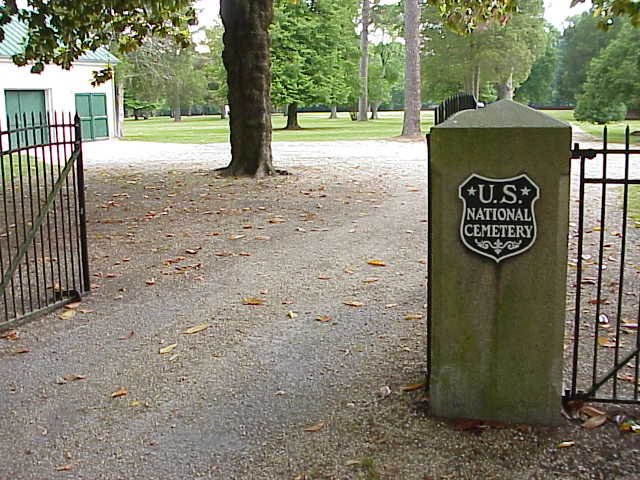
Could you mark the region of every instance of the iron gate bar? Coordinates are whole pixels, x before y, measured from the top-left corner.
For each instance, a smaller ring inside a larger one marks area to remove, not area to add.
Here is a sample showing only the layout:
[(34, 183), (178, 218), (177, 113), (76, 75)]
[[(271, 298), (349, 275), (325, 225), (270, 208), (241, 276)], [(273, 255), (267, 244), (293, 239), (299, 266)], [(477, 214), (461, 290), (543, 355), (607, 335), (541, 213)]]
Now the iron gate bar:
[[(640, 179), (630, 179), (631, 154), (640, 154), (640, 149), (630, 149), (630, 127), (625, 128), (625, 148), (608, 149), (608, 130), (604, 128), (603, 149), (580, 149), (579, 144), (574, 144), (571, 157), (580, 161), (577, 262), (575, 301), (575, 313), (573, 323), (573, 342), (571, 382), (570, 389), (565, 391), (565, 398), (625, 404), (639, 404), (640, 342), (640, 329), (636, 328), (640, 320), (640, 302), (638, 302), (635, 339), (635, 346), (623, 346), (621, 340), (624, 326), (623, 321), (625, 269), (627, 250), (629, 203), (629, 185), (640, 185)], [(584, 390), (578, 390), (578, 372), (580, 364), (580, 336), (584, 255), (585, 189), (586, 184), (600, 185), (601, 202), (599, 216), (599, 238), (597, 260), (598, 273), (596, 286), (597, 297), (589, 303), (595, 303), (594, 335), (590, 386)], [(615, 341), (613, 345), (612, 366), (599, 378), (599, 342), (603, 287), (603, 269), (605, 241), (604, 233), (606, 229), (607, 217), (607, 185), (621, 185), (623, 196), (621, 215), (622, 230), (617, 235), (620, 239), (620, 255), (618, 261), (621, 269), (617, 273), (617, 289), (615, 315)], [(633, 381), (633, 398), (625, 398), (621, 393), (618, 372), (635, 359), (634, 376), (623, 380)], [(610, 154), (624, 155), (624, 178), (608, 178), (608, 159)], [(601, 176), (586, 177), (586, 159), (594, 159), (598, 154), (602, 156)], [(610, 396), (598, 396), (598, 391), (610, 381), (612, 385)], [(627, 350), (624, 354), (620, 348)]]
[[(31, 242), (47, 216), (51, 207), (56, 200), (56, 197), (61, 189), (66, 177), (59, 177), (53, 186), (51, 191), (48, 196), (43, 209), (33, 223), (22, 244), (19, 245), (17, 253), (11, 262), (8, 269), (4, 272), (0, 286), (0, 293), (4, 293), (5, 288), (11, 280), (14, 273), (20, 268), (22, 258), (26, 255)], [(63, 174), (68, 174), (70, 169), (73, 168), (75, 160), (77, 159), (77, 152), (74, 152), (62, 171)]]
[(4, 323), (0, 318), (0, 329), (6, 329), (25, 319), (48, 312), (77, 299), (90, 288), (87, 239), (82, 148), (79, 117), (52, 116), (39, 113), (37, 124), (35, 115), (30, 114), (30, 125), (26, 114), (15, 118), (16, 128), (4, 131), (0, 128), (0, 177), (2, 181), (3, 199), (0, 205), (7, 233), (0, 235), (0, 293), (4, 310)]

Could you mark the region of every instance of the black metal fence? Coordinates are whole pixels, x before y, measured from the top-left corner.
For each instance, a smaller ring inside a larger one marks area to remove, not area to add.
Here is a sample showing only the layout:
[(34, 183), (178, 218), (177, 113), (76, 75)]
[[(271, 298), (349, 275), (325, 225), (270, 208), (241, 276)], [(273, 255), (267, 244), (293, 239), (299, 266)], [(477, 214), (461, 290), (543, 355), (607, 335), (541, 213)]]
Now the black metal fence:
[(6, 123), (11, 126), (6, 130), (0, 129), (0, 178), (2, 189), (0, 200), (0, 270), (2, 274), (0, 286), (0, 329), (7, 328), (30, 316), (48, 312), (78, 298), (90, 289), (85, 216), (84, 185), (80, 121), (77, 116), (53, 114), (15, 117)]
[(630, 133), (627, 127), (624, 146), (611, 147), (608, 142), (608, 135), (605, 127), (603, 147), (596, 149), (581, 149), (577, 143), (573, 151), (573, 158), (579, 161), (579, 173), (573, 184), (579, 199), (579, 204), (571, 226), (573, 231), (570, 249), (569, 269), (575, 273), (573, 308), (572, 317), (567, 326), (566, 358), (568, 367), (568, 387), (565, 392), (565, 398), (618, 403), (640, 403), (639, 387), (640, 319), (640, 250), (640, 148), (630, 148)]
[(473, 95), (465, 93), (460, 93), (445, 99), (436, 109), (434, 113), (434, 125), (438, 125), (446, 120), (451, 116), (459, 111), (478, 108), (478, 103)]

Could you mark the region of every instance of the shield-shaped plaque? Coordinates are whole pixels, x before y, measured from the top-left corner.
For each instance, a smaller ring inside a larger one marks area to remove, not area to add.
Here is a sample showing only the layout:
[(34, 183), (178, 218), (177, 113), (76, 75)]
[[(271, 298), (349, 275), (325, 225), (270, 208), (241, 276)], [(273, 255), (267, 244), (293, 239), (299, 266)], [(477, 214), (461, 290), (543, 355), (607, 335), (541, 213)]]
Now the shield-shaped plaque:
[(463, 211), (460, 226), (460, 237), (465, 246), (476, 253), (490, 258), (498, 262), (522, 253), (532, 247), (536, 239), (537, 231), (534, 208), (535, 201), (539, 198), (540, 189), (526, 173), (515, 177), (498, 179), (484, 177), (475, 173), (469, 176), (459, 187), (459, 197), (463, 202)]

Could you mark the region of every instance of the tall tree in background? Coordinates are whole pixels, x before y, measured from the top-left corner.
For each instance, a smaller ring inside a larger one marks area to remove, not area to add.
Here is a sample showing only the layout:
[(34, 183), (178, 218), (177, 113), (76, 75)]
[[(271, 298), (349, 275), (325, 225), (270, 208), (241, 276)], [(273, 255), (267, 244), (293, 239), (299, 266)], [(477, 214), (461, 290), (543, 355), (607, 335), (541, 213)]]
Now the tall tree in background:
[(426, 80), (426, 90), (432, 98), (434, 92), (445, 92), (449, 94), (461, 89), (479, 98), (483, 84), (490, 82), (497, 91), (499, 98), (509, 98), (512, 92), (512, 87), (518, 85), (528, 77), (531, 67), (544, 50), (545, 42), (544, 22), (542, 18), (542, 0), (520, 0), (521, 10), (511, 15), (509, 22), (505, 25), (493, 22), (466, 35), (459, 35), (432, 18), (426, 20), (424, 34), (427, 38), (423, 65), (428, 73)]
[(404, 18), (405, 60), (405, 80), (404, 113), (403, 121), (402, 136), (416, 136), (421, 134), (420, 122), (421, 100), (420, 69), (420, 34), (419, 30), (421, 18), (419, 0), (405, 0)]
[(546, 38), (546, 47), (544, 53), (532, 66), (530, 75), (520, 86), (516, 91), (516, 100), (523, 103), (528, 103), (536, 105), (548, 105), (552, 104), (554, 91), (556, 87), (556, 74), (558, 69), (560, 58), (559, 44), (560, 40), (560, 33), (552, 24), (546, 24), (545, 28)]
[(358, 45), (353, 20), (357, 15), (357, 2), (350, 0), (316, 0), (310, 3), (304, 2), (293, 3), (289, 0), (275, 0), (275, 19), (270, 31), (272, 42), (272, 100), (275, 105), (287, 105), (287, 122), (286, 129), (300, 129), (297, 117), (298, 107), (319, 103), (333, 104), (343, 103), (352, 92), (352, 83), (349, 79), (355, 66), (353, 60)]
[(396, 42), (378, 43), (370, 48), (368, 95), (371, 108), (371, 119), (378, 119), (378, 107), (383, 103), (391, 100), (393, 88), (397, 86), (400, 87), (403, 82), (402, 71), (404, 63), (404, 50), (402, 44)]
[(612, 41), (619, 29), (618, 24), (606, 30), (598, 28), (598, 20), (589, 13), (585, 12), (580, 15), (571, 18), (562, 35), (561, 46), (562, 51), (558, 89), (560, 100), (564, 103), (575, 105), (578, 96), (582, 93), (582, 89), (586, 79), (587, 68), (590, 62), (594, 58)]
[(207, 81), (207, 101), (217, 106), (222, 119), (226, 119), (226, 108), (228, 96), (228, 89), (226, 79), (226, 71), (222, 61), (223, 41), (222, 43), (223, 29), (221, 26), (215, 26), (205, 30), (207, 51), (203, 56), (202, 61), (202, 69)]
[(637, 56), (640, 51), (640, 29), (625, 24), (619, 31), (614, 39), (590, 62), (583, 94), (579, 96), (575, 111), (576, 119), (599, 123), (604, 123), (623, 120), (628, 110), (634, 110), (640, 113), (640, 64)]
[(368, 48), (369, 44), (368, 31), (370, 23), (370, 13), (371, 9), (370, 0), (362, 0), (361, 17), (360, 50), (359, 77), (360, 75), (360, 94), (358, 102), (358, 106), (357, 121), (367, 121), (368, 103)]

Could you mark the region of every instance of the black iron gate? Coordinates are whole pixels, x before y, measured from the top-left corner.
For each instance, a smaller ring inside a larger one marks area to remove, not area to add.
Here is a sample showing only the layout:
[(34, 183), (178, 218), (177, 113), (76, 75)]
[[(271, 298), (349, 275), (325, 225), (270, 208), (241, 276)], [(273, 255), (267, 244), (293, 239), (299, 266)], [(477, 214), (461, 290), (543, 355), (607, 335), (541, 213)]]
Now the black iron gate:
[(33, 315), (45, 313), (77, 299), (90, 289), (86, 231), (82, 150), (79, 118), (70, 115), (36, 116), (32, 114), (7, 123), (14, 126), (7, 130), (0, 129), (0, 179), (2, 186), (0, 201), (0, 270), (2, 274), (0, 286), (0, 329), (7, 328)]
[(618, 403), (640, 403), (639, 387), (640, 349), (640, 300), (640, 155), (640, 148), (630, 148), (630, 134), (628, 126), (623, 145), (609, 145), (605, 127), (603, 148), (583, 149), (576, 143), (572, 157), (580, 162), (572, 167), (580, 169), (572, 183), (578, 194), (579, 202), (572, 218), (570, 245), (569, 271), (576, 283), (570, 286), (571, 294), (567, 329), (566, 358), (568, 369), (568, 387), (565, 392), (565, 398)]

